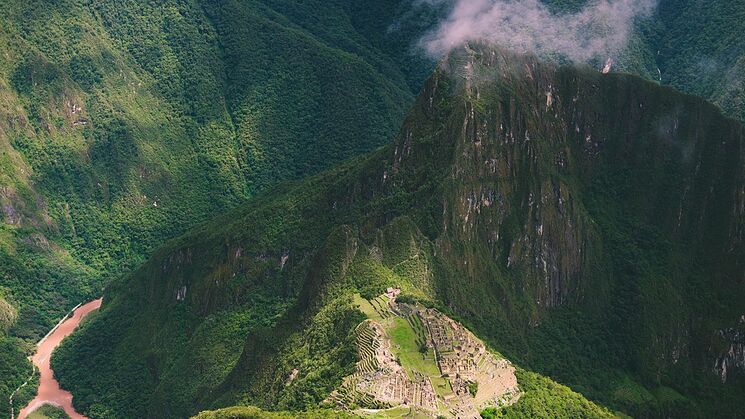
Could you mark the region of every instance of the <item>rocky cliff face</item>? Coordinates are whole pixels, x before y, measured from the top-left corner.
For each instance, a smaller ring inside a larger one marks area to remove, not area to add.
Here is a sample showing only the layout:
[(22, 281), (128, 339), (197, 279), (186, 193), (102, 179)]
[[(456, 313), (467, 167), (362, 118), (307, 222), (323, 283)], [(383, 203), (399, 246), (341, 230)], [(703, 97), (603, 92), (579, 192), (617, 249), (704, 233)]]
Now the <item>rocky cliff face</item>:
[[(739, 380), (730, 378), (712, 394), (696, 390), (720, 381), (723, 367), (731, 378), (741, 373), (737, 348), (712, 345), (712, 336), (730, 326), (744, 296), (743, 198), (745, 129), (705, 102), (629, 76), (550, 64), (477, 44), (452, 54), (427, 82), (393, 145), (326, 173), (257, 198), (251, 204), (168, 245), (135, 274), (110, 288), (102, 314), (61, 350), (55, 369), (87, 409), (105, 407), (128, 413), (180, 408), (179, 412), (240, 401), (289, 408), (305, 408), (323, 400), (353, 368), (352, 329), (360, 320), (347, 301), (353, 291), (375, 295), (387, 286), (399, 286), (411, 296), (434, 303), (463, 320), (512, 359), (581, 388), (614, 407), (636, 414), (673, 414), (702, 401), (695, 411), (703, 415), (709, 405), (728, 413), (727, 395), (743, 393)], [(130, 382), (140, 382), (129, 403), (93, 397)], [(80, 379), (81, 372), (111, 366), (111, 378), (104, 382)], [(221, 360), (209, 355), (218, 341)], [(94, 360), (76, 355), (98, 351)], [(719, 335), (735, 343), (728, 331)]]
[[(520, 59), (489, 49), (485, 51), (467, 50), (465, 56), (455, 56), (444, 71), (455, 72), (463, 66), (464, 99), (465, 112), (462, 131), (456, 140), (452, 173), (447, 182), (449, 192), (446, 196), (444, 230), (451, 241), (484, 244), (495, 267), (501, 271), (517, 273), (525, 282), (518, 286), (528, 292), (530, 300), (538, 307), (555, 307), (581, 298), (581, 272), (592, 257), (591, 252), (593, 229), (573, 187), (562, 176), (571, 175), (574, 168), (570, 166), (574, 161), (568, 127), (575, 122), (565, 118), (564, 98), (555, 90), (556, 78), (551, 69), (535, 61)], [(503, 97), (508, 88), (519, 93), (520, 97)]]
[(694, 253), (701, 238), (715, 247), (702, 252), (706, 262), (721, 261), (727, 267), (726, 284), (732, 287), (742, 282), (743, 266), (735, 256), (742, 254), (742, 194), (743, 172), (742, 127), (734, 121), (719, 117), (716, 109), (702, 101), (625, 76), (559, 67), (477, 46), (450, 57), (426, 87), (418, 103), (423, 115), (434, 114), (447, 86), (457, 92), (446, 115), (429, 116), (428, 129), (439, 119), (448, 124), (432, 132), (416, 133), (423, 119), (408, 120), (393, 151), (392, 171), (408, 178), (433, 158), (431, 148), (448, 149), (436, 158), (450, 159), (443, 185), (440, 243), (443, 239), (487, 252), (490, 263), (504, 273), (514, 272), (537, 307), (554, 307), (585, 299), (589, 278), (584, 278), (604, 257), (608, 232), (600, 232), (599, 221), (619, 222), (625, 216), (654, 229), (654, 233), (690, 248), (685, 252)]
[(724, 384), (733, 375), (741, 374), (745, 369), (745, 314), (740, 318), (736, 328), (729, 328), (717, 331), (714, 338), (719, 342), (720, 346), (719, 355), (716, 359), (714, 369)]

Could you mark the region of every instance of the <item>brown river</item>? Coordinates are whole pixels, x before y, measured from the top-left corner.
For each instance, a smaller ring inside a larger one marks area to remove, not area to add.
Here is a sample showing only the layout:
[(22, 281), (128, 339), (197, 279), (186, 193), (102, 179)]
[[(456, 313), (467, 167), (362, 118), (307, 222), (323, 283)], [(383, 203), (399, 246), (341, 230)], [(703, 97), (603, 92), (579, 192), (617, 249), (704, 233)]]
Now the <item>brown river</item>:
[(32, 412), (45, 404), (53, 405), (61, 408), (73, 419), (88, 419), (74, 410), (72, 403), (72, 394), (60, 387), (50, 366), (50, 358), (52, 353), (65, 337), (71, 334), (85, 316), (101, 306), (102, 300), (98, 299), (83, 305), (74, 310), (73, 314), (62, 322), (46, 337), (39, 342), (36, 353), (31, 360), (40, 372), (40, 383), (37, 395), (29, 404), (20, 411), (17, 419), (24, 419)]

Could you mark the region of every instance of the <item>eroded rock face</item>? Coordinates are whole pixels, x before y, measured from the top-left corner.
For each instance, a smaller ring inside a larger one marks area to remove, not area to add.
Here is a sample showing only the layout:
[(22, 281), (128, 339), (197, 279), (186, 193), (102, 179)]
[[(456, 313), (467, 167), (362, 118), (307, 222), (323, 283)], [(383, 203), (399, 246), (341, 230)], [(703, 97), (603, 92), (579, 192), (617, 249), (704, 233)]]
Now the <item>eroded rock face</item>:
[(716, 108), (700, 100), (625, 76), (557, 66), (484, 46), (473, 46), (449, 57), (427, 84), (392, 151), (390, 169), (382, 177), (384, 186), (412, 184), (433, 160), (444, 166), (437, 255), (446, 259), (453, 272), (441, 289), (452, 307), (481, 317), (488, 310), (474, 302), (474, 295), (487, 295), (489, 301), (513, 313), (515, 300), (527, 300), (521, 319), (533, 326), (539, 325), (552, 308), (594, 304), (608, 312), (625, 305), (618, 313), (620, 333), (642, 334), (649, 352), (641, 362), (655, 365), (655, 376), (684, 358), (692, 359), (701, 371), (710, 369), (709, 357), (700, 351), (691, 352), (692, 339), (709, 335), (713, 327), (692, 320), (688, 305), (702, 299), (684, 284), (704, 279), (707, 288), (742, 294), (745, 272), (745, 156), (743, 127), (735, 121), (724, 119)]
[(6, 224), (18, 227), (23, 225), (41, 230), (48, 230), (56, 228), (55, 223), (49, 215), (45, 201), (30, 188), (27, 192), (31, 193), (33, 199), (23, 198), (21, 193), (14, 187), (0, 185), (0, 220)]
[(721, 350), (715, 360), (714, 366), (714, 370), (720, 378), (723, 383), (726, 383), (733, 375), (745, 373), (745, 314), (740, 318), (739, 323), (736, 327), (719, 330), (715, 333), (716, 340), (723, 344)]
[(532, 299), (538, 306), (555, 307), (577, 298), (576, 291), (582, 266), (586, 263), (587, 243), (592, 233), (585, 214), (578, 206), (572, 190), (559, 178), (553, 176), (555, 161), (560, 157), (544, 161), (542, 147), (551, 146), (545, 142), (557, 141), (559, 148), (566, 147), (561, 138), (547, 138), (539, 129), (533, 128), (516, 105), (508, 102), (499, 104), (484, 113), (477, 113), (470, 108), (464, 121), (464, 137), (457, 150), (452, 178), (453, 189), (445, 205), (449, 218), (444, 221), (454, 240), (461, 241), (486, 243), (503, 270), (527, 274), (526, 283), (533, 291)]
[(21, 225), (21, 217), (14, 206), (12, 201), (13, 201), (15, 197), (15, 193), (11, 188), (7, 187), (0, 187), (0, 207), (2, 211), (3, 221), (7, 224), (17, 226)]
[(17, 318), (17, 310), (4, 299), (5, 298), (0, 297), (0, 332), (6, 332), (15, 322)]
[[(569, 171), (572, 150), (567, 134), (567, 123), (556, 116), (562, 109), (563, 101), (552, 84), (556, 74), (546, 74), (546, 69), (555, 69), (520, 59), (517, 63), (509, 60), (514, 57), (493, 51), (489, 53), (468, 49), (442, 64), (440, 72), (429, 81), (419, 101), (420, 118), (405, 125), (392, 157), (392, 179), (388, 172), (383, 174), (384, 184), (406, 183), (401, 178), (417, 172), (419, 163), (434, 158), (442, 161), (449, 170), (444, 180), (444, 195), (441, 212), (443, 237), (439, 242), (442, 254), (456, 260), (467, 277), (484, 276), (479, 259), (487, 256), (499, 271), (518, 275), (532, 302), (539, 307), (555, 307), (581, 298), (581, 271), (591, 255), (587, 245), (594, 232), (573, 191), (559, 175)], [(503, 84), (516, 84), (529, 92), (526, 104), (506, 94)], [(473, 250), (487, 248), (487, 255), (477, 255)], [(459, 98), (453, 105), (451, 94)]]
[[(516, 286), (525, 290), (536, 307), (556, 307), (582, 299), (583, 276), (592, 257), (594, 228), (577, 195), (576, 187), (567, 183), (565, 176), (574, 173), (579, 159), (592, 159), (602, 147), (602, 138), (593, 139), (592, 126), (578, 109), (579, 90), (574, 98), (565, 98), (556, 68), (524, 57), (516, 57), (494, 49), (468, 49), (461, 55), (455, 55), (441, 65), (440, 74), (435, 76), (425, 88), (420, 105), (433, 124), (446, 121), (434, 140), (419, 137), (422, 126), (406, 126), (395, 149), (392, 164), (394, 175), (437, 153), (451, 162), (450, 171), (445, 180), (445, 193), (442, 208), (442, 228), (448, 240), (441, 241), (442, 253), (458, 260), (466, 276), (484, 275), (477, 265), (485, 255), (476, 255), (472, 249), (485, 246), (497, 270), (520, 279)], [(458, 103), (442, 113), (444, 98), (460, 90)], [(573, 137), (583, 137), (579, 143)], [(465, 248), (458, 243), (469, 243)]]

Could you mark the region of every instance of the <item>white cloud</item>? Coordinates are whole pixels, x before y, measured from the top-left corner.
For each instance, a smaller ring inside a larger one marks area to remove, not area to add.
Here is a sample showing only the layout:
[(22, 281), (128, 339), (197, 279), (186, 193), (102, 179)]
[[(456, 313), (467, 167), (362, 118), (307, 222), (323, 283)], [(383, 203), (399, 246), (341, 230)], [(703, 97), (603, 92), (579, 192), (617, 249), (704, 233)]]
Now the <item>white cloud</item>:
[(614, 55), (626, 46), (636, 19), (650, 16), (656, 5), (656, 0), (596, 0), (574, 13), (557, 14), (538, 0), (415, 0), (414, 5), (423, 3), (436, 4), (451, 3), (449, 15), (421, 39), (421, 44), (431, 56), (439, 57), (469, 41), (484, 41), (493, 42), (520, 52), (531, 52), (539, 54), (560, 54), (574, 61), (586, 61), (596, 58), (604, 59)]

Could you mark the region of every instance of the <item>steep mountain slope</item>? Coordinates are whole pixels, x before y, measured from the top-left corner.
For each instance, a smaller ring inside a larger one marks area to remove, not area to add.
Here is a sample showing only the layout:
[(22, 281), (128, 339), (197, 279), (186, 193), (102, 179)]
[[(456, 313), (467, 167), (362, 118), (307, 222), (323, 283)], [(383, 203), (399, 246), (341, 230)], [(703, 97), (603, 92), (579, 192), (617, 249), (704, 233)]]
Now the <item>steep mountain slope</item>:
[[(741, 302), (745, 294), (743, 126), (704, 101), (624, 74), (602, 75), (590, 69), (557, 66), (478, 45), (452, 54), (428, 81), (393, 145), (297, 184), (288, 184), (256, 197), (244, 207), (200, 227), (164, 247), (133, 274), (109, 286), (103, 310), (61, 349), (52, 361), (62, 384), (75, 394), (77, 406), (93, 417), (180, 417), (200, 409), (242, 403), (281, 409), (314, 408), (353, 371), (356, 358), (352, 330), (363, 318), (351, 303), (353, 293), (375, 296), (388, 286), (401, 286), (405, 296), (433, 305), (457, 318), (518, 365), (546, 374), (613, 408), (639, 416), (734, 416), (745, 393), (743, 377)], [(525, 371), (518, 378), (527, 395), (504, 415), (602, 415), (602, 409)]]
[[(656, 2), (655, 13), (648, 18), (636, 20), (634, 30), (626, 48), (614, 57), (616, 71), (626, 72), (673, 87), (681, 91), (703, 97), (720, 107), (726, 115), (745, 121), (745, 39), (742, 35), (745, 31), (745, 3), (740, 1), (715, 0), (703, 2), (696, 0), (661, 0)], [(578, 10), (589, 2), (585, 0), (542, 0), (560, 14)]]
[(690, 0), (669, 0), (660, 2), (659, 8), (660, 34), (658, 45), (657, 60), (662, 71), (662, 82), (691, 93), (703, 96), (721, 107), (731, 116), (745, 120), (745, 40), (742, 35), (745, 31), (745, 3), (738, 1), (714, 1), (703, 3)]
[[(738, 1), (715, 0), (704, 2), (693, 0), (661, 0), (656, 3), (656, 12), (649, 18), (636, 22), (636, 28), (627, 48), (615, 59), (618, 63), (617, 70), (637, 75), (704, 98), (720, 107), (726, 115), (745, 121), (745, 39), (745, 3)], [(566, 2), (555, 0), (549, 2), (565, 9), (587, 2), (583, 0)]]
[(7, 301), (18, 315), (12, 326), (0, 326), (0, 345), (14, 351), (0, 353), (0, 411), (6, 412), (9, 392), (26, 379), (31, 366), (22, 362), (22, 346), (39, 338), (72, 306), (100, 292), (107, 279), (138, 265), (155, 245), (186, 230), (189, 226), (235, 206), (258, 191), (278, 181), (300, 177), (379, 146), (391, 139), (412, 101), (411, 78), (398, 66), (400, 52), (381, 49), (353, 24), (347, 1), (252, 1), (248, 2), (174, 1), (1, 1), (0, 9), (0, 301)]

